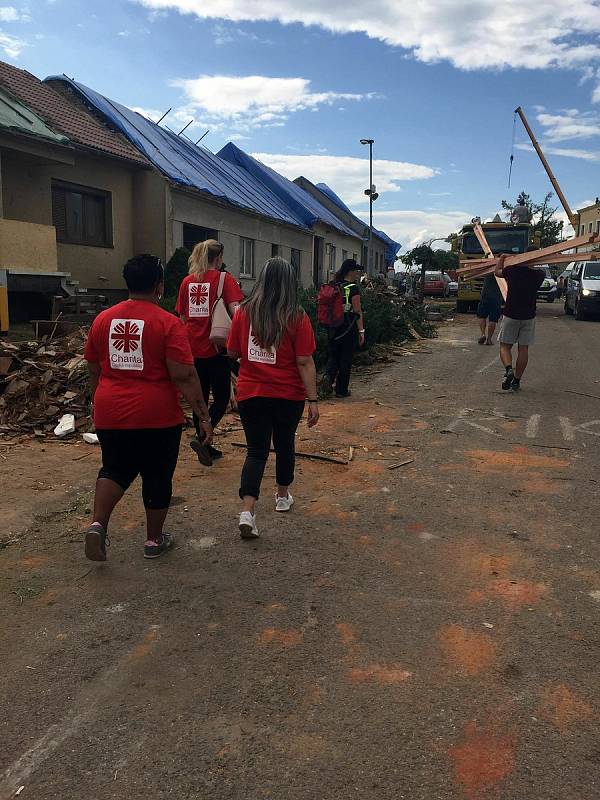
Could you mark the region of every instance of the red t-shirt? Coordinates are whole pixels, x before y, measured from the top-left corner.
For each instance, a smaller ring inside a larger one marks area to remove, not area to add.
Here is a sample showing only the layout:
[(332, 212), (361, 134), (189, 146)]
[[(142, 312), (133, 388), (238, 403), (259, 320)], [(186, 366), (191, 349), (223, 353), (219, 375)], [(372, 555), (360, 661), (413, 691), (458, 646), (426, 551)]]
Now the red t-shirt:
[(85, 354), (87, 361), (101, 364), (101, 373), (94, 400), (94, 423), (98, 429), (127, 429), (171, 427), (185, 422), (179, 400), (179, 392), (170, 378), (166, 364), (166, 358), (181, 364), (194, 364), (185, 328), (179, 319), (151, 302), (134, 300), (127, 300), (102, 312), (93, 323), (87, 339)]
[[(218, 270), (210, 269), (200, 279), (193, 275), (188, 275), (181, 283), (176, 306), (177, 313), (184, 319), (192, 351), (195, 358), (207, 358), (217, 356), (218, 350), (210, 343), (211, 317), (212, 311), (217, 299), (219, 280), (221, 274)], [(223, 299), (226, 305), (243, 300), (244, 296), (234, 278), (226, 271), (223, 287)]]
[(296, 361), (296, 357), (311, 356), (316, 348), (314, 333), (308, 316), (303, 312), (301, 316), (286, 332), (279, 346), (268, 350), (261, 348), (251, 334), (249, 319), (243, 309), (238, 309), (233, 319), (227, 349), (241, 355), (241, 363), (237, 386), (237, 396), (240, 401), (254, 397), (268, 397), (302, 401), (306, 399), (306, 391)]

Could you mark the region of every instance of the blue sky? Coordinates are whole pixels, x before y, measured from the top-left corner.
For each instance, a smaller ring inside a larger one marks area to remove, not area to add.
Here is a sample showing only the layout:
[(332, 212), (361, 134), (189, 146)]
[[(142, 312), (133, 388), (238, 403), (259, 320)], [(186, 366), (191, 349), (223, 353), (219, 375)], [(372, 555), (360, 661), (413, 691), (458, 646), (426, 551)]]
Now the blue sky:
[(173, 106), (165, 122), (177, 132), (192, 117), (196, 122), (186, 131), (193, 139), (210, 129), (204, 143), (215, 152), (230, 139), (292, 178), (300, 174), (329, 183), (358, 214), (369, 212), (362, 193), (368, 184), (367, 148), (360, 146), (360, 137), (374, 137), (375, 179), (380, 196), (375, 205), (375, 223), (409, 247), (431, 237), (447, 235), (474, 215), (491, 216), (522, 188), (540, 199), (550, 186), (536, 155), (528, 149), (526, 135), (517, 122), (512, 189), (506, 188), (515, 106), (522, 104), (573, 207), (592, 201), (599, 194), (600, 136), (600, 7), (597, 0), (581, 0), (572, 7), (563, 0), (541, 0), (528, 6), (520, 0), (423, 0), (419, 3), (393, 0), (196, 0), (11, 0), (0, 8), (0, 57), (41, 77), (62, 72), (119, 101), (155, 117)]

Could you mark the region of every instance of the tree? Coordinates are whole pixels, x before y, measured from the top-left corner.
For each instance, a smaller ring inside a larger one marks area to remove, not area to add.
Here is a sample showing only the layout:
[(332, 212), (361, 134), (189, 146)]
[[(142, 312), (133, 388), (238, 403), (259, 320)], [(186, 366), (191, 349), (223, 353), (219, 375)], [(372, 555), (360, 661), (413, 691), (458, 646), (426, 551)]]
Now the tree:
[(505, 200), (502, 201), (502, 208), (507, 212), (506, 217), (510, 222), (511, 214), (516, 204), (524, 204), (529, 209), (535, 230), (540, 236), (540, 246), (543, 248), (563, 240), (563, 221), (555, 218), (558, 207), (552, 207), (553, 192), (548, 192), (541, 203), (534, 202), (526, 191), (520, 191), (515, 205)]

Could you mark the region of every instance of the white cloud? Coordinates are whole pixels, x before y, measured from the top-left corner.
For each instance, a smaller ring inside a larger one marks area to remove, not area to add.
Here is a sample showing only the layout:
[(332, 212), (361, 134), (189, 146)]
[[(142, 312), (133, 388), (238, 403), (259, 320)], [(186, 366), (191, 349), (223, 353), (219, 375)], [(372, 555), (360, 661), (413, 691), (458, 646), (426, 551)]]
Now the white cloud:
[[(369, 159), (344, 156), (253, 153), (254, 157), (292, 180), (302, 175), (314, 183), (325, 182), (348, 204), (359, 204), (365, 201), (364, 190), (368, 187), (369, 173)], [(401, 192), (401, 183), (405, 181), (419, 180), (432, 178), (436, 172), (432, 167), (396, 161), (375, 159), (373, 165), (374, 181), (382, 198), (386, 193)]]
[(126, 38), (130, 36), (130, 32), (126, 30), (122, 30), (117, 33), (118, 36)]
[[(428, 209), (421, 210), (402, 210), (374, 211), (374, 225), (383, 230), (394, 239), (402, 243), (402, 250), (406, 251), (433, 238), (447, 237), (451, 233), (458, 231), (461, 227), (472, 219), (474, 213), (460, 210), (437, 211)], [(444, 249), (448, 246), (442, 242), (434, 243), (434, 248)]]
[[(574, 158), (589, 161), (596, 162), (600, 161), (600, 151), (594, 151), (575, 148), (548, 146), (543, 144), (542, 149), (546, 155), (551, 155)], [(532, 145), (525, 143), (520, 143), (516, 145), (516, 149), (532, 152), (534, 152)]]
[(499, 68), (531, 68), (588, 66), (590, 62), (600, 58), (600, 50), (595, 37), (600, 31), (600, 8), (595, 0), (579, 0), (575, 4), (561, 0), (540, 0), (533, 4), (518, 0), (423, 0), (415, 4), (398, 0), (330, 0), (326, 4), (319, 0), (219, 0), (135, 0), (153, 11), (172, 9), (206, 19), (222, 19), (234, 22), (249, 21), (275, 21), (318, 26), (337, 33), (360, 33), (411, 52), (418, 60), (429, 63), (445, 60), (462, 69)]
[(567, 109), (559, 114), (539, 113), (536, 118), (542, 126), (545, 137), (550, 141), (560, 141), (590, 138), (600, 135), (600, 117), (590, 112), (580, 112), (576, 109)]
[(17, 58), (26, 46), (26, 42), (18, 38), (8, 34), (0, 30), (0, 48), (8, 57), (13, 59)]
[(11, 6), (5, 7), (0, 7), (0, 22), (13, 22), (20, 21), (21, 17), (20, 12), (16, 8)]
[(263, 127), (281, 127), (293, 112), (315, 110), (324, 105), (331, 105), (338, 101), (357, 101), (374, 98), (374, 94), (354, 94), (329, 91), (315, 92), (311, 90), (309, 80), (302, 78), (277, 78), (262, 76), (236, 76), (204, 75), (194, 79), (179, 79), (171, 81), (171, 85), (182, 89), (186, 98), (186, 108), (194, 115), (198, 113), (217, 123), (227, 120), (244, 130)]

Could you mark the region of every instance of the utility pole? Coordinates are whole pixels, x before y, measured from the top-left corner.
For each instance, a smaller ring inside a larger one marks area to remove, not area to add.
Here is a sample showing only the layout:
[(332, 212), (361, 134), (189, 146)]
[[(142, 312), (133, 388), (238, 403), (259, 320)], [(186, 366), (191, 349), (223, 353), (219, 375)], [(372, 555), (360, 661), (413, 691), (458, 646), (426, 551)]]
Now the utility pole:
[(369, 196), (370, 207), (369, 220), (369, 234), (367, 258), (367, 272), (371, 277), (373, 273), (372, 241), (373, 229), (373, 203), (379, 196), (373, 183), (373, 149), (374, 139), (361, 139), (359, 143), (369, 146), (369, 174), (370, 178), (369, 189), (364, 192)]

